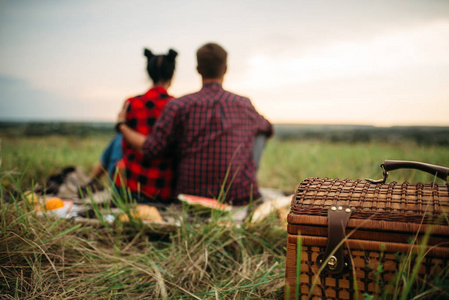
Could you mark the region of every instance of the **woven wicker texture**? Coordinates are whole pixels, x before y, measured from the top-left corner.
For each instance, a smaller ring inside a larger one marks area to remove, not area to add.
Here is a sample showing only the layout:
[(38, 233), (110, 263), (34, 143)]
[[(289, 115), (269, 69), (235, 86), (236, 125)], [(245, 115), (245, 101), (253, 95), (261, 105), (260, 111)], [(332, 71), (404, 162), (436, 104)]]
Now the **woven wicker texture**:
[[(358, 299), (363, 299), (363, 293), (367, 293), (374, 296), (380, 296), (386, 293), (392, 295), (395, 291), (396, 285), (393, 280), (398, 271), (408, 264), (414, 264), (414, 261), (407, 260), (408, 256), (386, 251), (384, 252), (363, 249), (351, 248), (350, 254), (352, 261), (353, 268), (352, 272), (339, 275), (330, 276), (325, 273), (318, 275), (319, 268), (316, 263), (318, 254), (324, 252), (325, 248), (325, 244), (321, 241), (314, 238), (304, 237), (302, 243), (301, 254), (299, 291), (300, 299), (308, 299), (310, 292), (310, 299), (357, 299), (356, 291), (358, 291)], [(296, 284), (296, 262), (297, 236), (289, 235), (287, 246), (287, 254), (286, 283), (288, 287), (286, 290), (286, 299), (295, 299)], [(419, 275), (421, 278), (438, 276), (449, 264), (449, 258), (426, 257), (423, 261), (419, 270)], [(377, 269), (380, 263), (382, 266), (382, 272), (378, 273)], [(316, 277), (319, 277), (313, 289), (311, 288)], [(357, 288), (354, 283), (354, 277), (356, 278)], [(345, 250), (345, 255), (349, 255), (349, 251)], [(424, 280), (421, 285), (426, 285)]]
[(308, 178), (301, 182), (292, 200), (291, 213), (299, 215), (327, 216), (327, 211), (331, 205), (349, 205), (353, 210), (351, 219), (365, 219), (401, 222), (409, 222), (423, 224), (446, 224), (449, 211), (449, 184), (440, 185), (435, 183), (426, 184), (420, 183), (414, 184), (393, 182), (386, 184), (375, 184), (360, 180), (321, 178)]
[[(288, 232), (286, 274), (286, 298), (295, 299), (297, 243), (299, 233), (302, 241), (299, 284), (300, 299), (303, 299), (328, 299), (363, 299), (363, 292), (375, 296), (394, 293), (394, 288), (402, 285), (394, 282), (394, 277), (402, 267), (404, 257), (410, 260), (406, 262), (409, 267), (414, 264), (414, 259), (421, 249), (420, 242), (425, 235), (430, 232), (425, 250), (425, 256), (418, 273), (419, 280), (425, 285), (427, 279), (434, 278), (449, 268), (449, 184), (398, 183), (376, 184), (360, 180), (321, 178), (316, 177), (306, 179), (300, 183), (291, 203), (291, 210), (288, 216)], [(351, 260), (351, 271), (332, 275), (325, 271), (318, 275), (319, 269), (317, 262), (318, 255), (325, 253), (328, 240), (328, 213), (330, 206), (349, 206), (352, 211), (346, 230), (347, 238), (344, 243), (343, 250), (346, 257)], [(380, 274), (376, 271), (379, 265), (384, 269)], [(388, 290), (388, 285), (392, 285), (392, 291)], [(315, 278), (317, 284), (312, 288)]]

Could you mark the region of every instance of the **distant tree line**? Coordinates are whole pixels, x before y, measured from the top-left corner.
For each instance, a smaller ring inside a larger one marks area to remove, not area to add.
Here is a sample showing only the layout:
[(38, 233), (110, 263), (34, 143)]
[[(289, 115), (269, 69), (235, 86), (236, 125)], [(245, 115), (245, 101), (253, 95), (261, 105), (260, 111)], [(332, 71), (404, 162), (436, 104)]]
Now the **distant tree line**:
[(405, 126), (383, 127), (368, 126), (348, 125), (310, 125), (288, 124), (275, 124), (276, 137), (280, 139), (307, 140), (312, 140), (334, 142), (345, 142), (349, 143), (368, 142), (382, 142), (393, 143), (407, 141), (415, 142), (420, 145), (432, 145), (449, 146), (449, 127), (427, 126)]
[[(311, 140), (333, 142), (338, 142), (355, 143), (377, 141), (391, 143), (407, 141), (411, 141), (421, 145), (434, 145), (449, 146), (449, 127), (425, 126), (405, 126), (381, 127), (358, 125), (316, 125), (294, 124), (275, 124), (275, 137), (279, 139), (288, 140)], [(84, 137), (98, 135), (113, 135), (114, 131), (114, 123), (100, 122), (0, 122), (0, 136), (12, 136), (19, 137), (26, 136), (35, 137), (52, 135), (75, 136)]]
[(114, 131), (114, 123), (97, 122), (82, 123), (84, 122), (0, 122), (0, 132), (2, 135), (19, 137), (21, 136), (36, 137), (52, 135), (71, 136), (76, 136), (83, 137), (95, 135), (112, 135)]

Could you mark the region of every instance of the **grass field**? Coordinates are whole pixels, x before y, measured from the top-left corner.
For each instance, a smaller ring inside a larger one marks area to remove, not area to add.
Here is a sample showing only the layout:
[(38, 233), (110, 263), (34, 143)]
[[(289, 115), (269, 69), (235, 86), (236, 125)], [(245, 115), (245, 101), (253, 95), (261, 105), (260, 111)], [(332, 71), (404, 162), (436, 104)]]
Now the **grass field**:
[[(328, 177), (357, 179), (372, 178), (377, 179), (382, 177), (382, 171), (379, 165), (386, 159), (391, 159), (420, 161), (445, 166), (449, 165), (449, 148), (445, 146), (427, 146), (405, 141), (401, 143), (381, 143), (377, 142), (367, 143), (337, 143), (313, 141), (299, 141), (272, 139), (267, 144), (258, 174), (260, 185), (266, 187), (278, 188), (288, 194), (293, 193), (296, 187), (301, 180), (308, 177)], [(20, 183), (22, 189), (31, 188), (34, 183), (41, 182), (49, 175), (68, 165), (74, 165), (82, 167), (88, 173), (98, 161), (102, 151), (113, 135), (100, 136), (95, 135), (86, 137), (71, 136), (27, 137), (13, 137), (3, 138), (2, 145), (2, 180), (11, 181), (8, 175), (13, 175), (14, 178), (24, 176)], [(415, 182), (419, 181), (430, 182), (434, 180), (431, 175), (413, 170), (398, 170), (390, 174), (390, 180)]]
[[(6, 137), (2, 139), (0, 177), (1, 181), (0, 238), (0, 298), (9, 299), (182, 299), (283, 299), (286, 234), (274, 216), (258, 225), (225, 226), (216, 218), (209, 223), (187, 222), (181, 217), (181, 226), (170, 234), (162, 235), (149, 234), (148, 229), (139, 222), (128, 224), (118, 222), (112, 226), (81, 225), (65, 219), (39, 218), (23, 200), (24, 191), (32, 189), (35, 183), (42, 183), (45, 177), (68, 165), (79, 165), (87, 171), (91, 170), (111, 136), (95, 136), (75, 137), (50, 136), (45, 138), (39, 137)], [(283, 140), (273, 139), (267, 145), (259, 172), (260, 186), (280, 189), (287, 194), (292, 194), (301, 180), (307, 177), (370, 178), (377, 179), (383, 177), (379, 165), (386, 159), (414, 160), (449, 166), (449, 148), (441, 146), (419, 146), (411, 141), (392, 144), (376, 142), (366, 143), (339, 143)], [(433, 176), (412, 170), (391, 172), (389, 180), (415, 182), (419, 181), (430, 182), (435, 180)], [(406, 299), (426, 294), (410, 286)], [(447, 276), (436, 285), (442, 289), (449, 284)], [(7, 202), (3, 199), (14, 189), (17, 193)]]

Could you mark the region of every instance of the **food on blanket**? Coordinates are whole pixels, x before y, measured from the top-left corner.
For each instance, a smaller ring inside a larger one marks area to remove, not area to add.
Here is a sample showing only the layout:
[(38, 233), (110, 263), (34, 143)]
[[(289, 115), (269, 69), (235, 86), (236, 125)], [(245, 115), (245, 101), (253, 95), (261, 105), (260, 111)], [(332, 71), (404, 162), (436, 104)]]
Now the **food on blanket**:
[(39, 196), (35, 193), (30, 191), (28, 191), (23, 194), (25, 199), (31, 204), (37, 204), (39, 200)]
[(62, 199), (58, 198), (49, 198), (45, 200), (45, 208), (47, 211), (50, 210), (54, 210), (60, 208), (64, 206), (64, 203)]
[[(253, 213), (251, 222), (254, 223), (260, 222), (262, 220), (268, 217), (272, 212), (281, 210), (278, 214), (284, 214), (286, 215), (284, 211), (282, 209), (287, 207), (291, 204), (291, 200), (293, 196), (294, 195), (289, 195), (291, 196), (286, 196), (278, 198), (277, 199), (265, 202), (258, 206)], [(287, 212), (290, 209), (288, 208)]]
[[(131, 210), (130, 214), (131, 214), (132, 218), (139, 219), (143, 221), (157, 222), (160, 223), (164, 222), (157, 208), (152, 206), (142, 204), (138, 204), (135, 210)], [(125, 213), (120, 216), (119, 215), (119, 220), (123, 222), (130, 222), (128, 214)]]
[(73, 202), (69, 200), (64, 200), (60, 198), (54, 197), (50, 197), (43, 200), (35, 203), (35, 208), (38, 213), (40, 213), (43, 211), (53, 211), (55, 212), (60, 210), (61, 209), (65, 208), (64, 210), (68, 211), (72, 208)]
[(281, 226), (285, 229), (287, 229), (287, 217), (290, 210), (288, 207), (283, 206), (283, 207), (278, 208), (277, 211), (281, 224)]
[(214, 209), (225, 211), (231, 211), (231, 206), (226, 204), (222, 203), (215, 199), (198, 196), (191, 195), (185, 194), (179, 194), (178, 197), (179, 200), (184, 202), (190, 205), (196, 205)]

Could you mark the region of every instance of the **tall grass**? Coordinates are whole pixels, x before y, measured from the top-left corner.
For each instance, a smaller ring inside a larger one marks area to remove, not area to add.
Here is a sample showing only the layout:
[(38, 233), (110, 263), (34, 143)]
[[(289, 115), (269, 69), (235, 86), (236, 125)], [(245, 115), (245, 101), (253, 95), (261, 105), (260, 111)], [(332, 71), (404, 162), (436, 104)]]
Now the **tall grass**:
[[(71, 220), (38, 216), (23, 198), (24, 191), (32, 189), (34, 183), (43, 181), (45, 177), (67, 165), (79, 165), (87, 171), (98, 161), (100, 154), (110, 137), (82, 138), (49, 137), (45, 139), (29, 138), (25, 139), (11, 138), (3, 139), (3, 154), (0, 172), (1, 185), (0, 232), (0, 298), (9, 299), (182, 299), (278, 299), (283, 297), (284, 291), (286, 233), (274, 216), (258, 224), (244, 223), (240, 226), (213, 214), (210, 222), (204, 222), (184, 209), (176, 216), (180, 225), (176, 230), (155, 234), (140, 222), (104, 224), (78, 224)], [(282, 189), (287, 193), (293, 193), (299, 182), (306, 177), (322, 176), (346, 178), (382, 177), (379, 166), (385, 159), (397, 159), (418, 160), (436, 164), (449, 165), (449, 149), (438, 147), (424, 147), (413, 144), (354, 144), (281, 141), (274, 139), (267, 144), (259, 172), (260, 185)], [(398, 181), (432, 181), (434, 177), (416, 172), (410, 171), (393, 173), (390, 179)], [(126, 199), (118, 198), (116, 206), (126, 207)], [(99, 210), (108, 207), (95, 207), (99, 216)], [(447, 277), (437, 279), (446, 283)]]
[[(449, 299), (449, 267), (447, 258), (432, 258), (428, 256), (430, 249), (428, 243), (432, 231), (431, 227), (425, 232), (421, 241), (417, 242), (416, 238), (410, 240), (410, 247), (408, 252), (402, 253), (385, 252), (385, 244), (381, 245), (379, 252), (371, 253), (364, 251), (366, 265), (364, 267), (359, 261), (356, 268), (352, 253), (364, 248), (351, 249), (347, 254), (351, 262), (351, 274), (347, 279), (351, 280), (352, 276), (354, 292), (353, 298), (369, 300), (374, 299), (394, 300), (417, 299)], [(299, 278), (301, 266), (310, 262), (301, 262), (302, 240), (298, 233), (297, 242), (296, 279), (294, 295), (291, 286), (287, 286), (286, 291), (287, 299), (298, 299), (304, 297), (308, 299), (314, 299), (323, 294), (333, 293), (320, 288), (322, 283), (327, 282), (328, 274), (325, 270), (329, 257), (335, 253), (356, 230), (354, 229), (332, 250), (327, 259), (314, 271), (312, 283), (308, 290), (308, 296), (301, 287), (308, 284), (307, 280), (300, 285)], [(372, 281), (371, 292), (363, 292), (359, 290), (358, 285), (359, 280), (367, 287), (367, 282)], [(385, 260), (391, 260), (393, 256), (396, 267), (395, 273), (391, 274), (391, 265), (384, 270)], [(357, 278), (357, 274), (362, 277), (366, 270), (371, 270), (370, 278)], [(340, 288), (345, 285), (344, 278), (340, 283)], [(337, 280), (342, 278), (337, 275), (333, 277)], [(447, 243), (440, 246), (447, 247)]]
[(74, 136), (65, 137), (57, 136), (49, 136), (44, 138), (30, 137), (8, 137), (2, 139), (2, 163), (0, 167), (0, 179), (3, 186), (14, 183), (13, 178), (24, 177), (20, 181), (20, 187), (29, 189), (36, 183), (42, 183), (45, 178), (51, 174), (58, 172), (62, 168), (69, 165), (82, 166), (88, 173), (99, 160), (101, 153), (111, 138), (110, 136), (95, 136), (82, 138)]
[[(261, 186), (267, 186), (281, 189), (287, 193), (293, 193), (299, 182), (308, 177), (322, 177), (360, 179), (370, 178), (377, 179), (382, 178), (382, 171), (380, 165), (384, 160), (389, 159), (418, 161), (445, 166), (449, 166), (449, 148), (441, 146), (421, 146), (411, 142), (398, 143), (394, 144), (388, 143), (338, 143), (303, 141), (280, 140), (274, 139), (267, 143), (258, 175)], [(434, 181), (434, 176), (423, 172), (409, 169), (390, 172), (389, 181), (430, 182)], [(443, 182), (437, 178), (437, 182)]]
[[(299, 182), (303, 179), (308, 177), (361, 178), (372, 178), (377, 179), (383, 177), (379, 165), (386, 159), (394, 159), (420, 161), (445, 166), (449, 166), (449, 148), (441, 146), (424, 146), (409, 142), (392, 144), (388, 143), (354, 143), (356, 144), (270, 139), (266, 146), (258, 173), (260, 186), (278, 188), (287, 193), (293, 193)], [(100, 154), (110, 140), (111, 136), (71, 137), (52, 136), (44, 138), (23, 138), (11, 137), (3, 138), (2, 147), (3, 156), (0, 175), (4, 186), (11, 181), (9, 175), (20, 174), (23, 178), (20, 183), (22, 188), (29, 188), (33, 183), (42, 182), (45, 177), (68, 165), (77, 165), (89, 172), (99, 160)], [(390, 173), (389, 180), (416, 182), (431, 182), (435, 179), (430, 175), (416, 170), (398, 170)]]
[(273, 226), (271, 221), (254, 226), (250, 224), (239, 226), (218, 217), (206, 222), (187, 220), (187, 213), (179, 213), (178, 220), (181, 225), (175, 231), (156, 234), (140, 222), (124, 223), (117, 221), (109, 226), (81, 224), (77, 224), (70, 220), (47, 217), (38, 217), (21, 195), (8, 203), (2, 202), (0, 226), (0, 296), (6, 299), (21, 298), (77, 299), (82, 298), (131, 299), (148, 298), (152, 299), (179, 298), (198, 299), (217, 298), (245, 298), (249, 299), (278, 298), (282, 293), (284, 265), (284, 244), (286, 235), (280, 226)]

